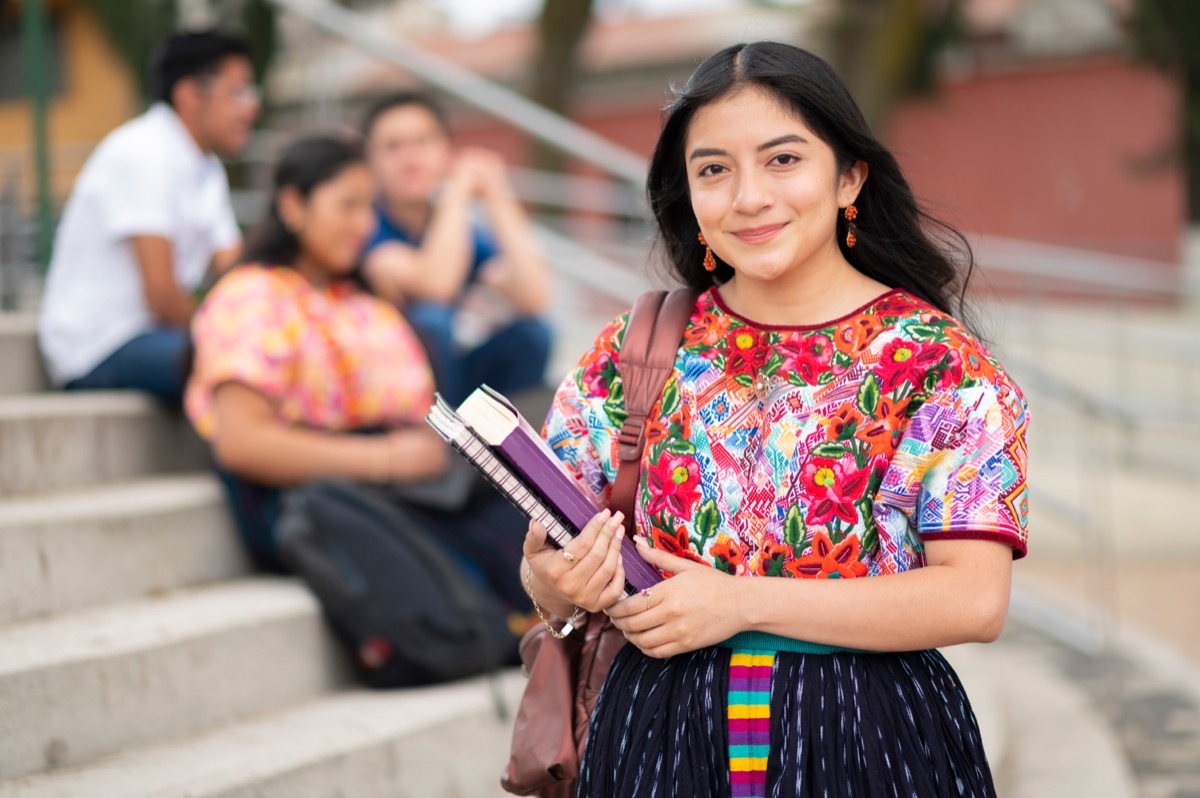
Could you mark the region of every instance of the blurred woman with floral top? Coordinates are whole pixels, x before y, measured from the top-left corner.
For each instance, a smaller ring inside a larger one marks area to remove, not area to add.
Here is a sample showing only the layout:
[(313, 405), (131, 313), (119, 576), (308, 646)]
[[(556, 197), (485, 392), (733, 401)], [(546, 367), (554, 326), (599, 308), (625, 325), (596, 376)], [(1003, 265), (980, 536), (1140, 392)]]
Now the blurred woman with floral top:
[[(374, 181), (358, 146), (335, 137), (315, 136), (297, 140), (284, 152), (276, 168), (273, 193), (266, 217), (247, 243), (243, 263), (224, 276), (209, 293), (192, 321), (194, 364), (185, 395), (185, 408), (198, 433), (211, 444), (240, 535), (256, 565), (264, 571), (286, 571), (278, 550), (277, 531), (283, 491), (324, 477), (385, 486), (427, 480), (441, 474), (449, 462), (447, 446), (423, 421), (433, 399), (433, 375), (423, 347), (395, 306), (370, 294), (354, 277), (364, 245), (374, 229)], [(524, 613), (529, 606), (512, 567), (521, 557), (510, 535), (495, 532), (523, 524), (520, 515), (498, 494), (488, 491), (453, 513), (418, 507), (406, 508), (434, 528), (451, 532), (438, 536), (510, 611)]]
[[(621, 518), (602, 514), (563, 553), (546, 545), (544, 529), (531, 525), (522, 568), (537, 603), (566, 618), (577, 608), (606, 612), (631, 643), (617, 657), (595, 710), (580, 776), (579, 796), (993, 796), (994, 786), (975, 719), (961, 684), (936, 647), (997, 639), (1007, 614), (1012, 562), (1026, 553), (1026, 404), (1019, 388), (953, 311), (965, 290), (971, 259), (961, 236), (922, 213), (894, 158), (875, 138), (843, 83), (823, 60), (790, 45), (763, 42), (726, 48), (702, 64), (670, 105), (650, 170), (648, 192), (669, 264), (679, 280), (700, 292), (660, 402), (650, 416), (635, 513), (640, 553), (672, 578), (640, 594), (622, 599)], [(602, 499), (616, 475), (624, 396), (617, 368), (627, 315), (606, 326), (558, 391), (545, 434), (560, 459)]]

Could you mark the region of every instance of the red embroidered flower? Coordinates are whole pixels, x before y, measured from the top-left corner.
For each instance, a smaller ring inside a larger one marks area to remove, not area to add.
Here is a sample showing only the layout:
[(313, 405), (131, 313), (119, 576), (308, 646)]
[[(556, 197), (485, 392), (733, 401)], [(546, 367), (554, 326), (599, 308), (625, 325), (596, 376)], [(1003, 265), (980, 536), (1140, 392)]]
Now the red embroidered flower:
[(801, 474), (801, 479), (808, 505), (806, 520), (810, 525), (823, 525), (829, 523), (835, 516), (847, 523), (857, 523), (858, 515), (854, 503), (863, 496), (868, 480), (870, 469), (857, 469), (852, 458), (848, 455), (840, 461), (816, 457), (811, 459), (805, 466)]
[(710, 549), (710, 553), (718, 570), (737, 575), (744, 572), (745, 566), (746, 546), (742, 543), (724, 534), (720, 534)]
[(877, 368), (882, 390), (886, 393), (894, 391), (898, 387), (909, 382), (920, 383), (928, 369), (936, 365), (946, 355), (947, 347), (941, 344), (922, 344), (902, 339), (898, 339), (889, 343), (884, 350)]
[(828, 438), (833, 441), (841, 439), (846, 430), (852, 427), (855, 431), (863, 423), (862, 415), (852, 403), (847, 403), (842, 405), (826, 419), (822, 422), (825, 427)]
[(824, 335), (813, 334), (809, 335), (797, 336), (782, 344), (780, 348), (788, 362), (789, 367), (799, 373), (806, 384), (815, 384), (821, 373), (830, 367), (835, 348), (832, 340)]
[(954, 347), (948, 350), (947, 362), (940, 375), (937, 387), (939, 390), (956, 389), (962, 384), (964, 369), (964, 363), (961, 355)]
[(876, 418), (867, 422), (858, 432), (858, 437), (869, 444), (871, 456), (891, 455), (895, 449), (896, 431), (902, 430), (906, 404), (901, 404), (886, 396), (881, 398), (876, 410)]
[(754, 330), (748, 327), (741, 327), (726, 334), (726, 345), (728, 349), (727, 362), (727, 371), (733, 375), (744, 374), (756, 375), (770, 358), (771, 350), (762, 337)]
[(598, 398), (607, 398), (609, 394), (609, 384), (614, 368), (611, 353), (604, 352), (589, 363), (581, 379), (582, 386), (588, 395)]
[(855, 355), (867, 346), (884, 327), (876, 315), (864, 313), (850, 319), (839, 326), (835, 333), (835, 339), (841, 349), (851, 355)]
[(731, 319), (723, 314), (703, 312), (693, 325), (689, 326), (685, 331), (683, 341), (685, 347), (700, 346), (713, 346), (725, 336), (731, 324)]
[(867, 565), (859, 560), (861, 545), (856, 534), (849, 535), (840, 543), (835, 546), (825, 533), (817, 532), (809, 553), (787, 564), (786, 568), (792, 576), (800, 578), (851, 578), (865, 576), (868, 571)]
[(755, 570), (758, 575), (767, 576), (778, 576), (783, 574), (786, 562), (794, 553), (791, 547), (772, 538), (767, 538), (763, 542), (759, 552)]
[[(686, 527), (679, 526), (673, 534), (657, 527), (651, 528), (651, 537), (654, 548), (682, 558), (697, 562), (708, 563), (704, 559), (697, 555), (690, 545)], [(663, 571), (664, 575), (671, 576), (670, 572)]]
[[(672, 419), (652, 415), (646, 422), (644, 430), (647, 448), (654, 445), (671, 436)], [(691, 414), (687, 413), (677, 415), (678, 425), (674, 436), (681, 440), (689, 440), (691, 432), (690, 428)]]
[(876, 314), (881, 317), (904, 316), (916, 308), (918, 304), (912, 297), (903, 293), (893, 293), (886, 296), (874, 304), (873, 308)]
[(691, 518), (693, 509), (700, 497), (700, 469), (698, 463), (691, 456), (666, 454), (650, 469), (648, 477), (648, 487), (652, 497), (646, 511), (652, 514), (666, 510), (678, 520), (687, 520)]

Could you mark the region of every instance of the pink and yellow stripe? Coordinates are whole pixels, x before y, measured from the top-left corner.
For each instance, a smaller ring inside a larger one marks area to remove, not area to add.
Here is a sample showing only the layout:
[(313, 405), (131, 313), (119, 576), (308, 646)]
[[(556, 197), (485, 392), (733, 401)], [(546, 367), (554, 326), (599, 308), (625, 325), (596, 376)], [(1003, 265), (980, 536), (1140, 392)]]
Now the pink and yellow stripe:
[(732, 798), (765, 798), (767, 762), (770, 743), (770, 710), (771, 682), (775, 653), (770, 651), (736, 649), (731, 653), (728, 701), (728, 729), (731, 793)]

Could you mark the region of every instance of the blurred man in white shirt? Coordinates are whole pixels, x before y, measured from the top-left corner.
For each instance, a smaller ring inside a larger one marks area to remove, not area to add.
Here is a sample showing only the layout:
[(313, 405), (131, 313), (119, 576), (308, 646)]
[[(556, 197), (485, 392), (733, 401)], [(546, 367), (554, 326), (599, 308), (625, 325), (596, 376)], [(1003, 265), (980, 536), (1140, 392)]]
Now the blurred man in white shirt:
[(162, 44), (154, 63), (156, 102), (149, 110), (109, 134), (93, 152), (78, 177), (58, 228), (39, 321), (39, 341), (52, 380), (69, 389), (141, 389), (177, 405), (183, 389), (183, 359), (187, 346), (187, 327), (195, 305), (195, 292), (211, 269), (221, 271), (237, 261), (241, 239), (231, 206), (227, 177), (219, 158), (235, 156), (245, 147), (260, 107), (247, 45), (239, 39), (214, 31), (177, 34)]

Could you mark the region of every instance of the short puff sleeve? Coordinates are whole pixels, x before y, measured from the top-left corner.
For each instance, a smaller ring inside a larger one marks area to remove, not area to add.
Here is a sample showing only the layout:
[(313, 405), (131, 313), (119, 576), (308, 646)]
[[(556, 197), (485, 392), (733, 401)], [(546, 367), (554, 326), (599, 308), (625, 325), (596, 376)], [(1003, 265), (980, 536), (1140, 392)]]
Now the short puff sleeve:
[(1019, 388), (1000, 373), (996, 381), (935, 392), (923, 403), (910, 420), (877, 494), (876, 517), (893, 509), (903, 514), (922, 541), (941, 539), (987, 539), (1010, 544), (1017, 560), (1026, 554), (1028, 527), (1027, 443), (1028, 408)]
[(625, 418), (622, 383), (617, 367), (620, 347), (628, 317), (625, 313), (606, 326), (572, 372), (566, 376), (557, 391), (545, 424), (543, 434), (552, 450), (581, 483), (605, 504), (619, 464), (617, 445), (620, 428)]
[(253, 266), (243, 266), (235, 269), (219, 281), (196, 312), (192, 322), (194, 361), (185, 399), (188, 416), (202, 437), (210, 440), (217, 431), (212, 395), (220, 385), (230, 382), (241, 383), (276, 401), (281, 400), (292, 382), (296, 359), (296, 346), (300, 336), (299, 320), (285, 310), (293, 305), (279, 297), (279, 283), (272, 278), (268, 270)]

